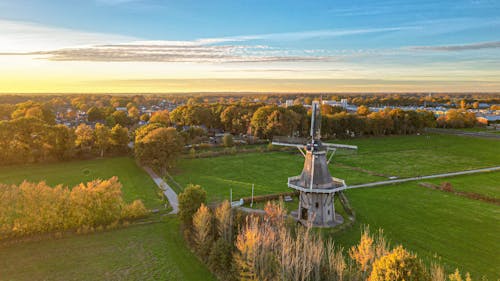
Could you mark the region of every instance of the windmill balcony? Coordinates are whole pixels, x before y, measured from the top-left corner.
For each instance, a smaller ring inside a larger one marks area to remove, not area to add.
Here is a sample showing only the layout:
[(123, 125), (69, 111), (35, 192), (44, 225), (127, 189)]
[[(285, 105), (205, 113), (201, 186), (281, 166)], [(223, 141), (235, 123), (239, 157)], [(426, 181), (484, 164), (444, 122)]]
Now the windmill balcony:
[(336, 192), (341, 191), (347, 188), (347, 185), (346, 185), (344, 180), (338, 178), (332, 177), (333, 182), (337, 184), (335, 185), (338, 187), (326, 189), (316, 188), (309, 188), (301, 186), (299, 184), (301, 177), (302, 176), (295, 176), (293, 177), (289, 177), (288, 180), (288, 187), (292, 188), (299, 191), (313, 193), (332, 193)]

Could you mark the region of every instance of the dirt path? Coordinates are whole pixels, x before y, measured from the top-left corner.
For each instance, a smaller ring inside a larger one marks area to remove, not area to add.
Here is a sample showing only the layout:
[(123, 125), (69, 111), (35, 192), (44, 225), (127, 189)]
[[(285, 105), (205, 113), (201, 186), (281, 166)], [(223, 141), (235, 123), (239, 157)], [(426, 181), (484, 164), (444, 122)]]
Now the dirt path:
[(166, 196), (168, 200), (170, 205), (172, 206), (172, 210), (169, 214), (177, 214), (179, 210), (178, 206), (179, 204), (177, 195), (173, 189), (160, 177), (150, 168), (148, 167), (143, 167), (143, 168), (151, 177), (158, 187), (162, 190), (164, 195)]

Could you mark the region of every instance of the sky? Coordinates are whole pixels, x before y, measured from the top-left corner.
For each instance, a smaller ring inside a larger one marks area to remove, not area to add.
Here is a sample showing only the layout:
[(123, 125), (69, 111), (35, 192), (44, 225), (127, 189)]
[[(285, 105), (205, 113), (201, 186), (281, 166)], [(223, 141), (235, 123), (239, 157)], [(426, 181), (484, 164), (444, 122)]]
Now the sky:
[(157, 93), (180, 92), (472, 92), (500, 92), (500, 0), (447, 1), (334, 1), (214, 0), (208, 1), (106, 0), (0, 0), (0, 93)]

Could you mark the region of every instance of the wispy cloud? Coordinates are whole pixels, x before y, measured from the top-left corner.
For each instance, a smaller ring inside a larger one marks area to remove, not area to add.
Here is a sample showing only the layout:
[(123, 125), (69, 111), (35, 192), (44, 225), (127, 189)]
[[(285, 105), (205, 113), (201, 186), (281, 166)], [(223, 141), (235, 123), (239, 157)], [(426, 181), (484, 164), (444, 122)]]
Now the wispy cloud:
[(326, 61), (332, 59), (328, 57), (312, 56), (284, 55), (275, 55), (274, 52), (266, 53), (267, 46), (215, 45), (217, 46), (189, 44), (189, 42), (165, 42), (162, 44), (135, 44), (131, 43), (122, 45), (118, 44), (97, 46), (78, 48), (67, 48), (48, 51), (31, 52), (12, 54), (14, 53), (3, 53), (3, 55), (29, 55), (53, 61), (83, 61), (106, 62), (181, 62), (204, 63), (243, 63), (266, 62), (301, 62)]
[(71, 29), (48, 26), (35, 23), (28, 22), (4, 20), (0, 19), (0, 52), (18, 52), (45, 51), (68, 47), (81, 46), (88, 46), (96, 44), (107, 44), (125, 42), (129, 42), (138, 39), (133, 37), (120, 35), (80, 31)]
[(412, 50), (427, 51), (435, 51), (444, 52), (461, 51), (474, 50), (487, 49), (500, 48), (500, 41), (492, 41), (490, 42), (482, 42), (466, 44), (452, 45), (429, 46), (417, 46), (409, 47), (408, 49)]

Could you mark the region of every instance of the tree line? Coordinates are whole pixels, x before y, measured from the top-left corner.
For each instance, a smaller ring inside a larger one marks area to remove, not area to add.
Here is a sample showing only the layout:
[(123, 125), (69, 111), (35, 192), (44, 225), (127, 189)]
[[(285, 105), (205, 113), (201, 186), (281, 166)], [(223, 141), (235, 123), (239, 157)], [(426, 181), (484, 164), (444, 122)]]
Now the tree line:
[(136, 219), (145, 216), (148, 212), (140, 199), (128, 204), (124, 202), (121, 190), (122, 186), (116, 177), (106, 180), (96, 180), (70, 188), (60, 185), (53, 187), (48, 185), (44, 182), (34, 183), (25, 181), (18, 185), (12, 185), (0, 184), (0, 239), (50, 232), (62, 232), (70, 230), (76, 230), (80, 232), (91, 231), (97, 229), (115, 227), (124, 221)]
[(22, 117), (17, 119), (6, 121), (0, 121), (0, 161), (0, 165), (32, 163), (36, 163), (68, 160), (76, 158), (83, 158), (91, 156), (104, 156), (105, 154), (118, 155), (124, 154), (128, 152), (129, 132), (127, 128), (120, 125), (116, 125), (110, 128), (98, 123), (93, 128), (85, 124), (79, 125), (76, 129), (70, 128), (64, 125), (55, 125), (49, 124), (38, 118), (32, 117)]
[[(91, 107), (87, 118), (94, 120), (106, 120), (88, 125), (83, 123), (74, 128), (70, 128), (63, 125), (55, 125), (53, 111), (45, 104), (28, 101), (10, 108), (9, 120), (0, 121), (0, 145), (5, 148), (0, 151), (0, 164), (12, 164), (57, 161), (94, 156), (117, 155), (129, 153), (128, 145), (131, 140), (135, 141), (134, 154), (141, 163), (158, 166), (162, 170), (173, 165), (175, 158), (185, 145), (197, 144), (208, 141), (208, 136), (217, 132), (223, 132), (235, 135), (251, 135), (263, 139), (271, 139), (276, 136), (308, 137), (311, 111), (301, 104), (285, 107), (256, 102), (212, 103), (200, 103), (189, 100), (186, 104), (178, 107), (170, 113), (166, 110), (157, 111), (151, 116), (138, 116), (138, 113), (115, 111), (108, 116), (102, 115), (103, 108)], [(412, 111), (388, 108), (372, 113), (367, 106), (359, 106), (357, 112), (347, 112), (344, 108), (322, 105), (321, 132), (323, 138), (349, 138), (367, 136), (404, 135), (417, 133), (428, 127), (461, 128), (474, 126), (477, 122), (474, 114), (463, 109), (453, 109), (448, 111), (446, 115), (436, 118), (432, 112), (422, 110)], [(129, 122), (130, 118), (147, 120), (147, 126), (138, 127)], [(133, 111), (137, 107), (133, 105), (128, 109)]]
[(240, 280), (245, 281), (270, 280), (290, 280), (375, 281), (448, 281), (472, 280), (468, 272), (464, 277), (457, 269), (453, 274), (447, 275), (441, 266), (434, 263), (429, 269), (421, 259), (400, 245), (393, 247), (386, 240), (381, 230), (373, 234), (365, 227), (357, 244), (345, 250), (335, 244), (333, 240), (324, 238), (307, 226), (297, 225), (287, 214), (282, 203), (266, 203), (264, 215), (249, 215), (232, 209), (228, 201), (212, 207), (206, 206), (206, 193), (201, 187), (189, 185), (179, 197), (180, 216), (186, 241), (199, 257), (220, 280)]

